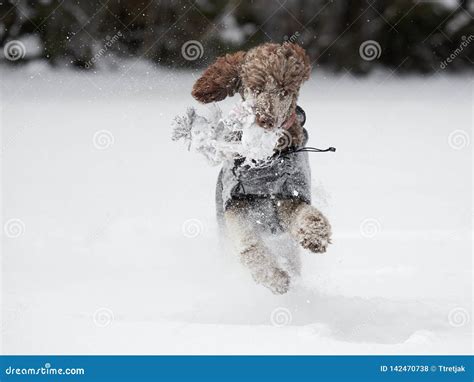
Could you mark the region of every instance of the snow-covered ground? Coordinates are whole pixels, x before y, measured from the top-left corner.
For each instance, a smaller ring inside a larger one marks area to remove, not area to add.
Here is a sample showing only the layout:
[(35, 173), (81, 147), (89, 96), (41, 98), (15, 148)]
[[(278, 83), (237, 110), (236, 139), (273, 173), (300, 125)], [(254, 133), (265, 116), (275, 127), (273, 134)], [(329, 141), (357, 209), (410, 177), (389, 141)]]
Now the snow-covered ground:
[[(303, 254), (303, 274), (288, 295), (276, 296), (254, 283), (235, 257), (219, 244), (214, 216), (214, 188), (218, 169), (209, 167), (201, 156), (187, 152), (182, 144), (171, 142), (170, 121), (195, 103), (189, 93), (197, 73), (164, 71), (140, 63), (116, 72), (93, 74), (53, 70), (37, 64), (14, 70), (0, 67), (2, 106), (2, 314), (2, 352), (9, 354), (62, 353), (83, 354), (366, 354), (471, 353), (472, 254), (472, 79), (466, 77), (395, 78), (384, 72), (365, 79), (326, 76), (317, 71), (303, 88), (299, 104), (306, 110), (311, 147), (337, 146), (335, 154), (310, 154), (313, 171), (313, 195), (316, 205), (329, 216), (335, 233), (334, 242), (326, 255)], [(230, 109), (231, 99), (222, 106)]]

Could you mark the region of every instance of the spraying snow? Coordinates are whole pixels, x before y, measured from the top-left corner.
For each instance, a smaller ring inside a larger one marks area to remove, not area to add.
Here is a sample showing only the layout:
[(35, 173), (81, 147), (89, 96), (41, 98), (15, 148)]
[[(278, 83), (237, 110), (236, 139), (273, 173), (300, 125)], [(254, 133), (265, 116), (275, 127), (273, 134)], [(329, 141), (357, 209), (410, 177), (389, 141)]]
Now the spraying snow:
[(206, 158), (211, 165), (218, 165), (227, 160), (233, 160), (239, 158), (245, 158), (244, 164), (253, 167), (263, 163), (273, 156), (276, 147), (283, 134), (283, 129), (278, 129), (269, 131), (262, 128), (255, 123), (255, 115), (252, 101), (241, 101), (235, 105), (224, 119), (221, 108), (216, 104), (211, 104), (211, 111), (208, 117), (198, 115), (194, 108), (188, 108), (186, 115), (176, 117), (173, 123), (173, 132), (172, 139), (176, 141), (182, 139), (188, 143), (188, 148), (200, 153)]

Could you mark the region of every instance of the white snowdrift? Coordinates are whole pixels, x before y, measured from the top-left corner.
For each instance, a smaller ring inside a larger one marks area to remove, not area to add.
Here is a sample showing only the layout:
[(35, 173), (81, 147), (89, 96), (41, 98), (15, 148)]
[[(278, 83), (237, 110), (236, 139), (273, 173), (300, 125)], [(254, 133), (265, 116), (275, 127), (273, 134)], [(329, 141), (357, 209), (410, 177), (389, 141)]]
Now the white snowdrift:
[[(314, 203), (330, 218), (335, 234), (334, 243), (323, 257), (302, 252), (303, 275), (288, 295), (278, 296), (255, 284), (236, 259), (219, 246), (214, 217), (214, 188), (218, 169), (207, 166), (204, 160), (170, 141), (169, 121), (191, 102), (190, 90), (194, 80), (191, 74), (169, 72), (126, 62), (124, 70), (107, 74), (90, 74), (56, 71), (32, 65), (13, 70), (0, 67), (2, 116), (2, 175), (3, 219), (20, 219), (24, 226), (19, 237), (2, 236), (2, 352), (9, 354), (61, 353), (86, 354), (263, 354), (455, 354), (471, 352), (472, 224), (471, 147), (449, 138), (455, 130), (471, 133), (471, 86), (465, 78), (396, 79), (384, 73), (365, 79), (327, 77), (316, 71), (312, 80), (304, 86), (299, 103), (305, 109), (311, 146), (337, 145), (336, 155), (311, 155)], [(221, 104), (224, 110), (237, 101), (232, 99)]]

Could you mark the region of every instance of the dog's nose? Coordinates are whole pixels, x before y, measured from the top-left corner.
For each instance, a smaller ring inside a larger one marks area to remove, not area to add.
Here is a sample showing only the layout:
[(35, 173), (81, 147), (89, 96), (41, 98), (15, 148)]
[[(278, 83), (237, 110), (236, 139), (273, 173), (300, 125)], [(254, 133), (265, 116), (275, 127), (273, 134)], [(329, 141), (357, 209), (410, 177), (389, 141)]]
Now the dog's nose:
[(274, 124), (274, 122), (272, 118), (266, 115), (262, 114), (257, 114), (256, 119), (258, 125), (264, 128), (273, 128)]

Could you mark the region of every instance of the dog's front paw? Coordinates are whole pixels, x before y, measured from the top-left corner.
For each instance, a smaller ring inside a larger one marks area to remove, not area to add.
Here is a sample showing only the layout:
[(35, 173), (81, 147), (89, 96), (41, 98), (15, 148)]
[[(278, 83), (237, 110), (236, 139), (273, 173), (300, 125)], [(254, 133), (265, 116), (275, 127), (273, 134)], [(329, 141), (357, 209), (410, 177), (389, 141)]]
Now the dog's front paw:
[(273, 294), (279, 295), (287, 293), (290, 287), (290, 277), (288, 273), (278, 268), (272, 267), (273, 268), (263, 270), (259, 270), (259, 272), (254, 273), (253, 276), (254, 279), (257, 283), (262, 285), (269, 289)]
[(284, 271), (277, 268), (273, 268), (268, 278), (264, 284), (267, 288), (271, 290), (273, 294), (284, 294), (288, 292), (290, 285), (290, 278), (287, 272)]
[(304, 248), (309, 250), (314, 253), (325, 253), (329, 244), (331, 244), (331, 227), (327, 219), (318, 211), (313, 210), (309, 213), (304, 213), (299, 222), (296, 234), (300, 245)]
[(331, 242), (329, 237), (323, 237), (316, 236), (312, 237), (304, 237), (300, 243), (302, 247), (309, 250), (314, 253), (325, 253), (327, 249), (328, 246)]
[(254, 244), (250, 246), (241, 252), (241, 262), (250, 269), (252, 276), (256, 283), (260, 284), (271, 290), (275, 294), (284, 294), (289, 290), (290, 282), (290, 277), (288, 273), (276, 267), (269, 254), (267, 254), (265, 249), (259, 245)]

